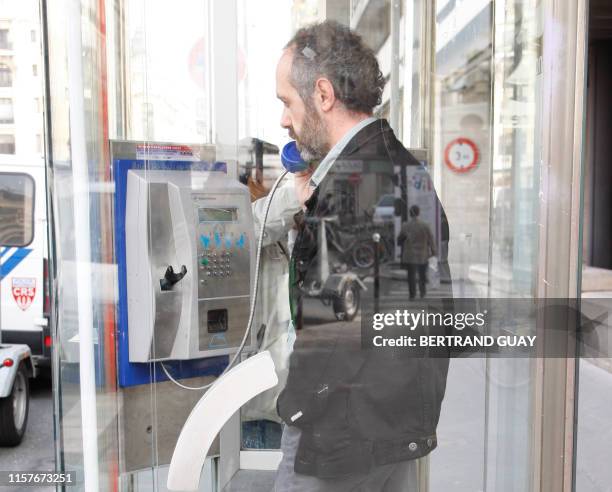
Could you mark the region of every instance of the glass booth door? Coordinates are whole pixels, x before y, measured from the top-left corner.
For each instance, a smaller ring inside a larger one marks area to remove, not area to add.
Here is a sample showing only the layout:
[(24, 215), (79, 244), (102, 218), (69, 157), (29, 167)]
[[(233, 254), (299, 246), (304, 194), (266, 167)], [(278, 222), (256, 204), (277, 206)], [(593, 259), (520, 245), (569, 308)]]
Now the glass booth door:
[[(224, 298), (239, 298), (253, 263), (233, 268), (220, 257), (207, 256), (217, 241), (225, 253), (250, 241), (255, 248), (255, 228), (241, 244), (242, 231), (232, 230), (219, 217), (239, 218), (241, 207), (256, 218), (258, 199), (263, 199), (282, 170), (281, 149), (290, 139), (282, 125), (283, 103), (277, 99), (277, 63), (291, 37), (303, 26), (332, 19), (354, 31), (376, 57), (384, 84), (372, 117), (386, 120), (403, 148), (413, 149), (416, 168), (390, 170), (402, 178), (365, 180), (366, 165), (346, 161), (335, 168), (335, 186), (329, 191), (328, 217), (337, 217), (347, 230), (334, 229), (333, 223), (318, 227), (318, 240), (341, 259), (316, 272), (328, 276), (346, 274), (347, 264), (366, 288), (375, 289), (372, 271), (398, 281), (389, 298), (410, 298), (409, 272), (403, 267), (397, 240), (417, 201), (425, 211), (434, 189), (441, 204), (433, 206), (437, 265), (430, 265), (427, 296), (502, 302), (507, 306), (534, 304), (539, 299), (577, 299), (580, 285), (581, 134), (585, 66), (584, 65), (586, 3), (567, 0), (66, 1), (45, 4), (50, 157), (48, 184), (54, 219), (54, 373), (58, 467), (80, 472), (82, 490), (165, 490), (169, 464), (183, 424), (210, 383), (223, 373), (237, 346), (231, 345), (224, 312), (236, 304), (215, 307), (205, 330), (182, 348), (162, 336), (168, 325), (154, 325), (150, 332), (154, 352), (135, 362), (131, 337), (139, 324), (122, 311), (130, 300), (126, 276), (133, 267), (123, 249), (130, 234), (129, 207), (137, 207), (145, 221), (139, 239), (147, 244), (142, 255), (161, 255), (171, 239), (158, 242), (164, 220), (173, 221), (182, 202), (178, 190), (236, 189), (250, 200), (238, 205), (238, 215), (215, 215), (215, 220), (200, 220), (193, 244), (195, 271), (231, 286), (214, 294)], [(539, 357), (490, 358), (485, 356), (450, 359), (434, 452), (417, 459), (411, 478), (416, 490), (572, 490), (575, 346)], [(281, 385), (255, 397), (228, 419), (211, 448), (200, 481), (200, 490), (250, 490), (274, 486), (285, 424), (277, 413), (277, 399), (289, 372), (294, 340), (315, 339), (326, 330), (338, 329), (336, 300), (312, 293), (322, 286), (313, 281), (302, 305), (290, 305), (291, 251), (297, 235), (290, 224), (274, 243), (264, 246), (255, 321), (240, 361), (266, 349), (271, 354)], [(179, 277), (189, 229), (176, 229), (174, 254), (155, 285), (185, 285)], [(342, 235), (361, 227), (382, 237), (383, 251), (357, 250)], [(533, 318), (520, 328), (524, 333), (541, 333), (547, 319)], [(292, 323), (296, 309), (317, 313), (309, 326)], [(134, 200), (128, 180), (140, 179), (148, 184)], [(202, 294), (209, 280), (201, 276), (197, 300), (209, 299)], [(362, 311), (357, 311), (352, 335), (358, 337)], [(223, 210), (236, 210), (236, 202), (222, 203)], [(385, 190), (372, 203), (371, 189)], [(168, 342), (172, 351), (158, 356)]]

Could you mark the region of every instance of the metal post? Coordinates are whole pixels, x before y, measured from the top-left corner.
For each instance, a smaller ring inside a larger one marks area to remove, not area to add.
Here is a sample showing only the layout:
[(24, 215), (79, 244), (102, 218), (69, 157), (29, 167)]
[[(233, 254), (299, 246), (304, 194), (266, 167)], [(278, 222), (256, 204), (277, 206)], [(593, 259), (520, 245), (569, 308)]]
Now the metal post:
[(81, 24), (82, 12), (79, 0), (68, 0), (67, 5), (68, 34), (67, 53), (71, 160), (74, 197), (75, 248), (77, 271), (77, 289), (79, 353), (80, 399), (84, 477), (84, 490), (99, 490), (98, 434), (94, 346), (93, 292), (91, 267), (92, 259), (90, 239), (91, 233), (89, 210), (90, 193), (89, 189), (90, 181), (88, 165), (87, 140), (86, 131), (83, 70), (83, 50)]
[(391, 50), (390, 87), (389, 118), (389, 123), (396, 134), (400, 137), (399, 129), (400, 107), (399, 72), (400, 57), (399, 48), (400, 38), (399, 40), (400, 22), (400, 0), (392, 0), (390, 10)]
[(374, 305), (374, 312), (379, 312), (380, 282), (379, 275), (380, 253), (380, 242), (381, 236), (377, 232), (372, 235), (372, 239), (374, 244)]
[(49, 326), (52, 339), (51, 360), (52, 384), (54, 389), (53, 393), (55, 450), (55, 470), (64, 471), (63, 435), (60, 431), (60, 422), (63, 412), (60, 394), (60, 371), (59, 367), (60, 357), (59, 347), (60, 343), (59, 332), (57, 328), (57, 261), (55, 245), (55, 222), (53, 175), (52, 130), (50, 85), (48, 17), (47, 12), (47, 0), (41, 0), (40, 5), (40, 16), (44, 82), (44, 132), (45, 154), (45, 179), (47, 210), (48, 274), (48, 290), (50, 298), (50, 311)]
[[(581, 252), (580, 244), (582, 216), (581, 197), (583, 121), (586, 77), (587, 29), (587, 0), (544, 0), (541, 5), (544, 22), (542, 63), (543, 97), (539, 131), (542, 137), (539, 232), (538, 269), (535, 296), (539, 298), (574, 298), (580, 296)], [(536, 369), (533, 441), (532, 490), (570, 492), (573, 488), (574, 437), (576, 390), (576, 353), (568, 352), (565, 358), (540, 358), (535, 360)], [(538, 329), (546, 323), (537, 319)]]
[[(391, 0), (390, 17), (391, 58), (390, 78), (389, 123), (391, 127), (400, 140), (403, 137), (400, 131), (400, 94), (399, 84), (400, 46), (400, 2), (403, 0)], [(393, 222), (394, 232), (393, 236), (395, 240), (398, 237), (402, 222), (399, 217), (395, 216)], [(403, 198), (401, 183), (396, 182), (394, 188), (394, 195), (398, 198)], [(405, 163), (401, 162), (402, 165), (394, 165), (394, 176), (400, 176), (405, 168)]]
[(214, 109), (214, 124), (215, 132), (213, 142), (216, 146), (217, 152), (217, 160), (228, 162), (228, 175), (237, 179), (238, 173), (238, 129), (239, 123), (238, 100), (237, 59), (238, 47), (237, 40), (237, 0), (228, 0), (221, 2), (211, 2), (212, 10), (213, 66), (212, 66), (214, 85), (214, 99), (211, 104)]

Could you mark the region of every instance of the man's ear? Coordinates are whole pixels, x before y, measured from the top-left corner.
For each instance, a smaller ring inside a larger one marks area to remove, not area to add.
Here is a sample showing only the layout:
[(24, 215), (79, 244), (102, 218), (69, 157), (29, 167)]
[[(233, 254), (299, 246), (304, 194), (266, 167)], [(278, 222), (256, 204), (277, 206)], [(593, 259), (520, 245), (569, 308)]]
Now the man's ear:
[(315, 85), (314, 97), (320, 108), (322, 112), (327, 112), (332, 109), (336, 101), (334, 89), (332, 83), (326, 78), (322, 77), (316, 80)]

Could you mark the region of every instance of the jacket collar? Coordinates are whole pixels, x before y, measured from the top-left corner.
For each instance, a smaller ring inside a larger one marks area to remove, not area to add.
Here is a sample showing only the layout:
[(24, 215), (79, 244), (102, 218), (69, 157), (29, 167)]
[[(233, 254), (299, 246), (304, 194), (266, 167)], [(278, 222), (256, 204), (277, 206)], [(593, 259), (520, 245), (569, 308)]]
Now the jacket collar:
[(385, 133), (393, 132), (389, 124), (386, 119), (378, 119), (362, 129), (349, 141), (340, 155), (339, 158), (350, 155), (356, 152), (368, 142), (373, 139)]

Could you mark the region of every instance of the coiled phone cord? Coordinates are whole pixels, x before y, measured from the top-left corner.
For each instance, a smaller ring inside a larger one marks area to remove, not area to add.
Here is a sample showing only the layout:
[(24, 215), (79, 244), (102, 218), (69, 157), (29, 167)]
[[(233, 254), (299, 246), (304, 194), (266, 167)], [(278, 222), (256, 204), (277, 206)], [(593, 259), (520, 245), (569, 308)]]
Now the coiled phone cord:
[(184, 385), (176, 380), (168, 371), (163, 362), (160, 363), (163, 370), (166, 375), (173, 383), (182, 388), (188, 390), (199, 391), (207, 389), (217, 382), (226, 373), (233, 367), (243, 351), (250, 334), (255, 314), (255, 308), (258, 292), (260, 269), (260, 262), (266, 222), (273, 196), (282, 180), (289, 171), (285, 170), (277, 179), (273, 185), (266, 199), (262, 224), (261, 224), (257, 248), (255, 271), (254, 286), (250, 309), (249, 317), (244, 334), (239, 347), (228, 365), (218, 377), (215, 381), (199, 387), (192, 387)]

